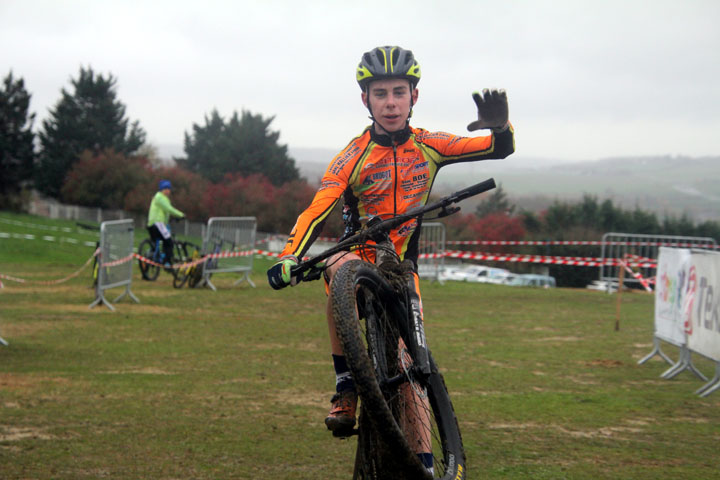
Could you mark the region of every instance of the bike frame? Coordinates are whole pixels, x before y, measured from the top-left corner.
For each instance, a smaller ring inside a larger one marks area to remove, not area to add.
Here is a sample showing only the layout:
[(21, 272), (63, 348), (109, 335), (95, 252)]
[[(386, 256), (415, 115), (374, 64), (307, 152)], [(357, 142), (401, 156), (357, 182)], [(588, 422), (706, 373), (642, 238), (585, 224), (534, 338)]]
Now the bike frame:
[[(369, 246), (366, 241), (373, 240), (376, 244), (376, 264), (381, 264), (388, 256), (394, 261), (399, 262), (387, 232), (414, 218), (422, 220), (423, 215), (432, 211), (439, 210), (437, 218), (441, 218), (457, 212), (461, 208), (453, 205), (467, 198), (492, 189), (496, 186), (493, 178), (484, 181), (454, 193), (434, 203), (420, 207), (407, 213), (383, 220), (378, 217), (371, 219), (362, 230), (332, 247), (321, 254), (299, 264), (291, 269), (291, 276), (301, 281), (319, 280), (325, 267), (320, 262), (339, 252), (346, 251), (355, 246)], [(406, 287), (407, 296), (403, 302), (387, 302), (398, 309), (395, 318), (406, 320), (399, 325), (402, 337), (409, 349), (415, 349), (414, 353), (417, 364), (413, 366), (416, 372), (427, 378), (431, 372), (428, 350), (420, 306), (420, 301), (413, 284)], [(390, 384), (401, 383), (405, 381), (405, 374), (386, 381)], [(411, 277), (410, 282), (414, 281)]]

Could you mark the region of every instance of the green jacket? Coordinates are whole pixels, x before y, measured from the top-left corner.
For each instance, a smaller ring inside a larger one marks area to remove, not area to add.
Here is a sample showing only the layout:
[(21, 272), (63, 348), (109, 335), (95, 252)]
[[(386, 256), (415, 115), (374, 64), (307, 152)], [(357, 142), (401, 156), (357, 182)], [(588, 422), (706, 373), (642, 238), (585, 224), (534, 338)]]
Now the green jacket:
[(165, 224), (168, 224), (170, 216), (171, 215), (178, 217), (184, 217), (185, 215), (179, 210), (173, 207), (168, 197), (164, 195), (161, 191), (158, 191), (153, 198), (149, 209), (148, 218), (148, 226), (151, 226), (158, 222)]

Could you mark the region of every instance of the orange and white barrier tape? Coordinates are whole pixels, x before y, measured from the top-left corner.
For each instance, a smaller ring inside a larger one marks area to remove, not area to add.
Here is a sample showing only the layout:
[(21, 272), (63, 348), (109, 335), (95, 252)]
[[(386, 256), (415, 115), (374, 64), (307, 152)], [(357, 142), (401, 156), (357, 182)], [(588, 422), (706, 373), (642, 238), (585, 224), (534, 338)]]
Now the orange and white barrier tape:
[[(81, 268), (66, 277), (60, 279), (47, 281), (39, 280), (30, 280), (16, 277), (0, 273), (0, 278), (4, 278), (4, 279), (18, 283), (28, 283), (44, 285), (54, 285), (66, 282), (67, 281), (78, 276), (90, 263), (96, 255), (99, 255), (100, 249), (98, 248), (86, 261)], [(0, 286), (2, 285), (0, 281)]]
[[(524, 263), (535, 263), (578, 266), (596, 267), (603, 266), (620, 266), (617, 258), (608, 258), (604, 259), (589, 257), (557, 257), (523, 254), (504, 254), (482, 253), (455, 251), (449, 251), (444, 253), (445, 257), (452, 258), (493, 261), (502, 261)], [(656, 268), (656, 261), (635, 261), (630, 263), (633, 266), (641, 268)], [(444, 254), (429, 254), (427, 258), (437, 258)], [(423, 258), (423, 254), (419, 257)]]
[[(653, 279), (646, 279), (631, 270), (631, 267), (640, 268), (657, 268), (657, 263), (654, 259), (633, 256), (624, 261), (618, 258), (572, 257), (534, 255), (526, 254), (502, 254), (455, 251), (446, 251), (446, 252), (418, 255), (422, 259), (428, 259), (445, 257), (450, 258), (505, 262), (534, 263), (575, 266), (597, 267), (604, 266), (617, 266), (625, 268), (648, 289)], [(278, 258), (280, 253), (257, 249), (237, 252), (224, 252), (208, 254), (194, 261), (171, 265), (170, 268), (175, 269), (189, 268), (215, 258), (226, 258), (258, 255), (270, 258)], [(78, 275), (100, 251), (98, 248), (78, 271), (62, 279), (50, 281), (31, 281), (0, 273), (0, 278), (20, 283), (34, 283), (50, 285), (64, 282)], [(109, 267), (116, 266), (136, 258), (140, 261), (157, 267), (164, 268), (164, 266), (137, 253), (132, 254), (112, 262), (100, 263), (101, 267)], [(0, 281), (0, 289), (3, 285)]]
[(644, 279), (640, 274), (635, 272), (624, 262), (620, 260), (620, 266), (624, 268), (624, 270), (632, 276), (639, 281), (646, 291), (653, 292), (647, 280)]
[[(210, 259), (221, 258), (243, 257), (258, 254), (259, 250), (246, 250), (248, 251), (228, 252), (222, 252), (204, 255), (204, 256), (196, 260), (179, 264), (172, 264), (167, 268), (178, 269), (186, 268), (203, 263)], [(132, 255), (112, 263), (116, 264), (123, 263), (129, 259), (136, 258), (140, 261), (157, 267), (164, 268), (165, 266), (134, 252)]]
[(669, 242), (615, 241), (610, 241), (606, 242), (600, 241), (574, 241), (570, 240), (566, 241), (559, 240), (537, 241), (511, 240), (460, 240), (454, 241), (450, 240), (445, 242), (448, 245), (475, 245), (506, 246), (510, 245), (517, 246), (538, 246), (551, 245), (574, 246), (604, 246), (663, 246), (679, 248), (704, 248), (709, 249), (720, 248), (720, 245), (708, 244), (696, 244), (676, 242)]

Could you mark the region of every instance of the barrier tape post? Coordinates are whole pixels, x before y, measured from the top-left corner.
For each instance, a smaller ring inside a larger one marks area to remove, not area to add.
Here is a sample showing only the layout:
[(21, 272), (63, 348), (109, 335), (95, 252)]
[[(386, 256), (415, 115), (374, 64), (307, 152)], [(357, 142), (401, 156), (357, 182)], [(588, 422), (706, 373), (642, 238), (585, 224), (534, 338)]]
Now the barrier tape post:
[[(617, 294), (616, 313), (615, 326), (614, 330), (619, 332), (620, 328), (620, 321), (621, 301), (622, 293), (624, 286), (625, 269), (621, 267), (619, 274)], [(625, 257), (623, 257), (623, 262), (624, 264)]]

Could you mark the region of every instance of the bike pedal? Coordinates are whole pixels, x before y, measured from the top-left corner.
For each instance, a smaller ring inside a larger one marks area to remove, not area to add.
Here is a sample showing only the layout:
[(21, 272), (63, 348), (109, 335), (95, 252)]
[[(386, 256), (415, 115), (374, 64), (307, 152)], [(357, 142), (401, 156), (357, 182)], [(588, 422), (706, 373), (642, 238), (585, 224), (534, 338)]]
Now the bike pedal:
[(332, 431), (333, 437), (342, 439), (346, 439), (359, 433), (358, 429), (354, 428), (347, 428), (345, 429), (339, 429)]

